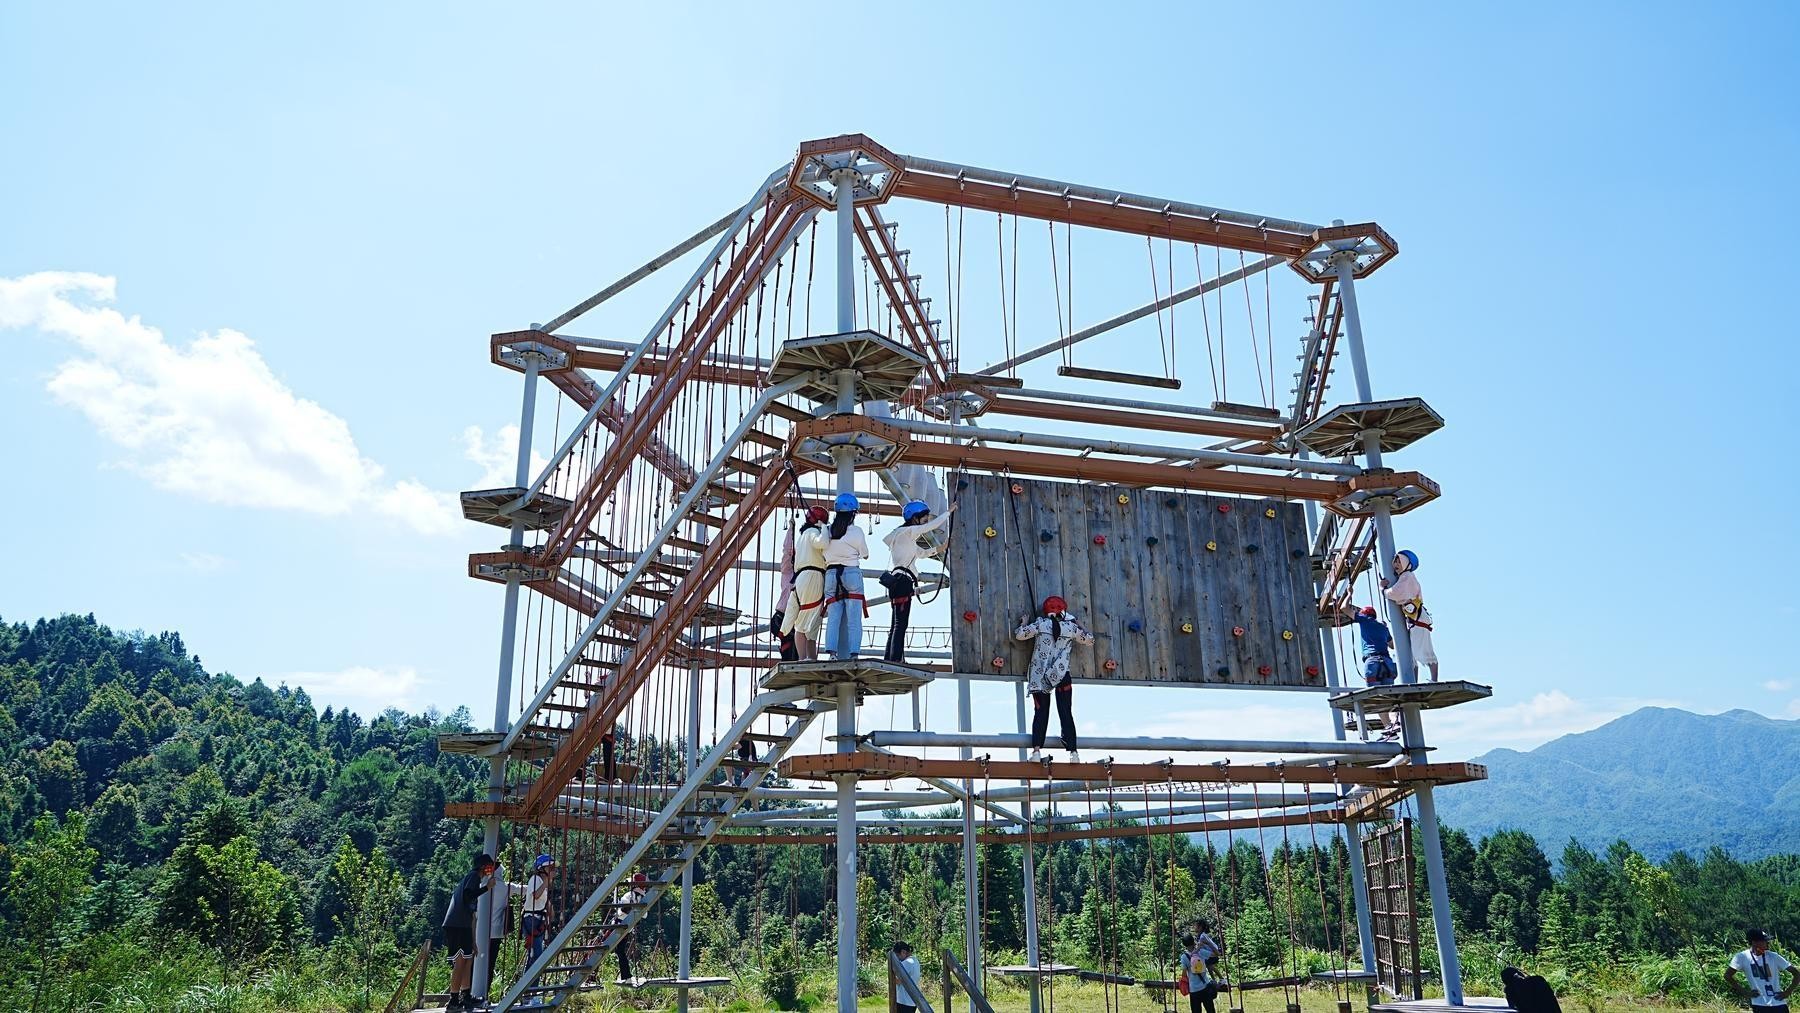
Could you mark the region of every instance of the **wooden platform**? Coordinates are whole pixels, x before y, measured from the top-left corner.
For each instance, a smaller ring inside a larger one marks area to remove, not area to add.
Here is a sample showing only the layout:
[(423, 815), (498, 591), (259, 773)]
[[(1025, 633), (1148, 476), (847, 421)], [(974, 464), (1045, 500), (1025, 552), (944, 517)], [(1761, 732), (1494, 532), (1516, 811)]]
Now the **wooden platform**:
[(825, 404), (837, 399), (836, 371), (851, 370), (856, 373), (855, 388), (857, 401), (900, 400), (924, 367), (924, 358), (875, 331), (859, 330), (849, 332), (793, 339), (783, 342), (768, 370), (767, 380), (772, 385), (815, 370), (822, 374), (820, 380), (799, 388), (797, 394)]
[(1405, 764), (1393, 767), (1342, 767), (1335, 771), (1316, 767), (1234, 766), (1218, 764), (1123, 763), (1084, 762), (1076, 763), (988, 760), (932, 759), (858, 751), (854, 753), (813, 754), (788, 757), (779, 764), (783, 777), (821, 780), (845, 772), (882, 780), (900, 776), (927, 776), (948, 779), (1029, 779), (1084, 780), (1104, 784), (1164, 784), (1171, 781), (1252, 784), (1401, 786), (1416, 783), (1458, 783), (1487, 779), (1486, 766), (1473, 763)]
[(527, 494), (528, 490), (522, 487), (466, 491), (459, 494), (464, 518), (509, 529), (515, 521), (522, 521), (527, 530), (548, 530), (558, 523), (571, 505), (571, 501), (541, 492), (526, 505), (511, 513), (503, 513), (502, 509)]
[(1442, 491), (1435, 481), (1416, 471), (1396, 472), (1383, 470), (1366, 473), (1348, 480), (1349, 493), (1325, 504), (1327, 509), (1340, 516), (1352, 519), (1371, 514), (1375, 501), (1384, 500), (1390, 504), (1390, 516), (1406, 513), (1439, 497)]
[(1298, 441), (1320, 457), (1331, 459), (1363, 453), (1362, 432), (1372, 429), (1380, 431), (1380, 451), (1393, 454), (1444, 426), (1443, 418), (1422, 399), (1414, 397), (1336, 406), (1296, 434)]
[[(505, 732), (453, 732), (438, 734), (438, 747), (441, 752), (464, 755), (470, 755), (490, 757), (496, 754), (496, 749), (505, 736)], [(519, 736), (509, 752), (510, 757), (526, 760), (540, 760), (550, 756), (555, 743), (547, 737), (528, 734)]]
[(1473, 1009), (1495, 1013), (1507, 1013), (1514, 1010), (1504, 998), (1465, 996), (1462, 1006), (1451, 1006), (1443, 999), (1403, 1000), (1371, 1004), (1368, 1009), (1372, 1011), (1392, 1011), (1396, 1013), (1456, 1013), (1460, 1011)]
[(1009, 977), (1038, 978), (1061, 975), (1074, 975), (1079, 973), (1081, 969), (1075, 965), (1059, 964), (1042, 964), (1036, 965), (1010, 965), (990, 966), (986, 968), (988, 973)]
[(932, 680), (927, 670), (886, 661), (860, 658), (844, 661), (831, 660), (784, 662), (775, 665), (761, 680), (762, 688), (769, 691), (801, 687), (820, 690), (819, 697), (830, 698), (836, 692), (831, 688), (844, 683), (854, 683), (858, 688), (859, 696), (906, 694)]
[(1436, 709), (1488, 698), (1492, 695), (1492, 687), (1463, 680), (1442, 681), (1372, 687), (1333, 695), (1330, 699), (1331, 706), (1341, 710), (1353, 711), (1360, 707), (1364, 712), (1390, 710), (1405, 706), (1415, 706), (1424, 709)]

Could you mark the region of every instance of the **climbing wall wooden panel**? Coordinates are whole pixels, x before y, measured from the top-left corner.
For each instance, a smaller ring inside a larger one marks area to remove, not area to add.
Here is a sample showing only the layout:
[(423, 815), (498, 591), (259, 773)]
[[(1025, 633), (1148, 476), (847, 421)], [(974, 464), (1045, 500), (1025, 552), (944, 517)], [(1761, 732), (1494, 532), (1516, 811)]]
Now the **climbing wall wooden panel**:
[(1015, 627), (1045, 596), (1059, 593), (1098, 637), (1094, 648), (1076, 648), (1072, 670), (1077, 679), (1127, 682), (1262, 685), (1320, 685), (1320, 653), (1303, 508), (1293, 503), (967, 474), (954, 476), (952, 494), (959, 505), (948, 555), (956, 670), (1024, 675), (1031, 645), (1013, 640)]

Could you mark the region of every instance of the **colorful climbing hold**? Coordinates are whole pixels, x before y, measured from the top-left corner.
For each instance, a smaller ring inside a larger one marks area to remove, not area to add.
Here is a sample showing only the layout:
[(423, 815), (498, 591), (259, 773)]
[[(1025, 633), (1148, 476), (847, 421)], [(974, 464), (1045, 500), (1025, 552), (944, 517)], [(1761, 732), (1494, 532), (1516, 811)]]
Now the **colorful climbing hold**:
[(1102, 534), (1093, 535), (1093, 544), (1100, 546), (1104, 546), (1106, 543), (1106, 536)]
[(960, 491), (967, 488), (969, 484), (968, 479), (959, 479), (956, 488)]
[(983, 533), (985, 537), (990, 538), (996, 537), (998, 533), (996, 529), (992, 525), (985, 528)]
[(1190, 621), (1181, 623), (1180, 627), (1180, 631), (1185, 634), (1192, 634), (1194, 631), (1194, 624)]
[(1127, 622), (1127, 628), (1129, 632), (1137, 633), (1142, 632), (1143, 625), (1141, 620), (1133, 619)]
[(1220, 503), (1217, 507), (1218, 513), (1225, 514), (1230, 512), (1231, 508), (1230, 504), (1226, 503)]
[(1311, 678), (1317, 678), (1319, 674), (1319, 668), (1316, 666), (1310, 666), (1310, 665), (1305, 668), (1305, 674)]
[(1005, 664), (1005, 659), (1000, 656), (995, 656), (991, 661), (991, 666), (998, 670), (1004, 668)]
[(1205, 544), (1206, 551), (1217, 551), (1217, 542), (1213, 540), (1208, 540)]
[(1130, 501), (1130, 496), (1124, 493), (1119, 493), (1116, 498), (1116, 502), (1120, 505), (1127, 505)]
[(1054, 540), (1054, 534), (1047, 530), (1040, 532), (1040, 543), (1048, 543)]
[(1259, 551), (1259, 546), (1255, 544), (1245, 544), (1244, 551), (1248, 554), (1253, 554)]
[(1165, 500), (1165, 505), (1167, 508), (1174, 509), (1179, 508), (1180, 504), (1179, 498), (1175, 497), (1170, 497)]
[(1289, 630), (1283, 630), (1281, 636), (1284, 641), (1292, 641), (1295, 635), (1293, 631)]
[(1159, 543), (1159, 539), (1155, 536), (1148, 536), (1145, 541), (1146, 547), (1154, 547)]
[(1243, 626), (1234, 626), (1231, 631), (1232, 635), (1239, 638), (1244, 637), (1247, 631)]
[(1103, 664), (1103, 668), (1107, 671), (1115, 671), (1119, 666), (1116, 660), (1109, 658)]
[(1219, 666), (1215, 671), (1216, 676), (1222, 679), (1229, 677), (1231, 673), (1229, 666)]
[(1023, 484), (1015, 482), (1011, 484), (1010, 489), (1013, 494), (1022, 494), (1024, 490)]
[(1267, 678), (1272, 675), (1272, 667), (1267, 665), (1263, 665), (1258, 667), (1258, 674), (1264, 678)]
[(1264, 516), (1269, 519), (1274, 519), (1277, 515), (1277, 511), (1273, 508), (1267, 508), (1264, 512)]
[(967, 610), (962, 613), (962, 618), (967, 622), (975, 622), (978, 618), (978, 613), (973, 610)]

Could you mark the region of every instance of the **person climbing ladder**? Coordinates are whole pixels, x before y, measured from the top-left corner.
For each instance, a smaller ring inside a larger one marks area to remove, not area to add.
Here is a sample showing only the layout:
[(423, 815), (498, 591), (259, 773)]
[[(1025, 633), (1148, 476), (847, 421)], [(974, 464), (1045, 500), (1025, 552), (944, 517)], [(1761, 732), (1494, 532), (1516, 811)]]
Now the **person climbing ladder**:
[(945, 513), (933, 519), (927, 504), (918, 500), (907, 502), (902, 511), (903, 523), (885, 537), (891, 559), (891, 568), (880, 576), (879, 581), (889, 593), (892, 618), (884, 659), (905, 665), (905, 640), (910, 619), (911, 601), (918, 583), (917, 563), (919, 559), (941, 553), (943, 546), (925, 547), (919, 539), (947, 524), (956, 507), (953, 503)]
[(837, 512), (828, 529), (830, 540), (824, 551), (826, 582), (826, 648), (834, 660), (853, 660), (861, 647), (863, 619), (868, 615), (863, 588), (861, 561), (870, 555), (864, 532), (855, 524), (859, 503), (854, 493), (841, 493), (835, 500)]
[[(1370, 687), (1390, 686), (1397, 680), (1397, 670), (1391, 654), (1392, 636), (1388, 626), (1380, 620), (1374, 606), (1364, 606), (1352, 616), (1358, 626), (1365, 682)], [(1400, 717), (1398, 711), (1389, 711), (1384, 716), (1384, 726), (1380, 736), (1385, 739), (1398, 739), (1400, 732)]]
[(817, 645), (824, 601), (825, 554), (829, 539), (823, 525), (828, 515), (824, 507), (812, 506), (805, 511), (803, 523), (794, 541), (793, 593), (786, 603), (780, 633), (791, 640), (794, 656), (786, 660), (809, 660), (817, 657)]
[(1051, 595), (1044, 600), (1039, 617), (1024, 616), (1014, 635), (1018, 641), (1036, 641), (1026, 682), (1034, 703), (1031, 762), (1040, 761), (1048, 726), (1050, 697), (1056, 695), (1062, 744), (1069, 753), (1069, 762), (1081, 762), (1072, 712), (1072, 678), (1070, 672), (1070, 656), (1074, 644), (1092, 645), (1095, 637), (1067, 611), (1067, 603), (1061, 596)]
[(1415, 574), (1419, 564), (1417, 555), (1410, 549), (1402, 549), (1393, 559), (1393, 568), (1397, 576), (1391, 584), (1384, 576), (1380, 581), (1387, 599), (1399, 605), (1405, 618), (1415, 669), (1419, 664), (1428, 666), (1432, 683), (1439, 681), (1439, 661), (1434, 649), (1432, 637), (1434, 625), (1431, 613), (1423, 604), (1421, 586)]

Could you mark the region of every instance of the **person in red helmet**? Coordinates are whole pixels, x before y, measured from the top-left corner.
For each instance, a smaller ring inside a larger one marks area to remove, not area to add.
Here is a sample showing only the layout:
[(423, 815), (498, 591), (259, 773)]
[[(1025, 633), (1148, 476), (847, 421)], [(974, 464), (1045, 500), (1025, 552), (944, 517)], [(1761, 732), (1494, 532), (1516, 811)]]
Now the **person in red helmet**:
[(1092, 645), (1095, 637), (1067, 611), (1067, 602), (1060, 596), (1052, 594), (1043, 601), (1039, 616), (1024, 616), (1015, 632), (1015, 640), (1036, 642), (1026, 682), (1034, 703), (1031, 761), (1040, 761), (1048, 725), (1050, 696), (1056, 696), (1062, 744), (1069, 753), (1069, 762), (1081, 762), (1072, 711), (1072, 681), (1070, 673), (1070, 658), (1074, 644)]
[[(1364, 606), (1354, 614), (1354, 620), (1358, 626), (1365, 683), (1372, 687), (1392, 685), (1396, 681), (1397, 669), (1391, 655), (1392, 635), (1387, 625), (1381, 621), (1374, 606)], [(1400, 716), (1398, 711), (1389, 711), (1384, 716), (1384, 724), (1381, 734), (1384, 739), (1397, 739), (1400, 734)]]

